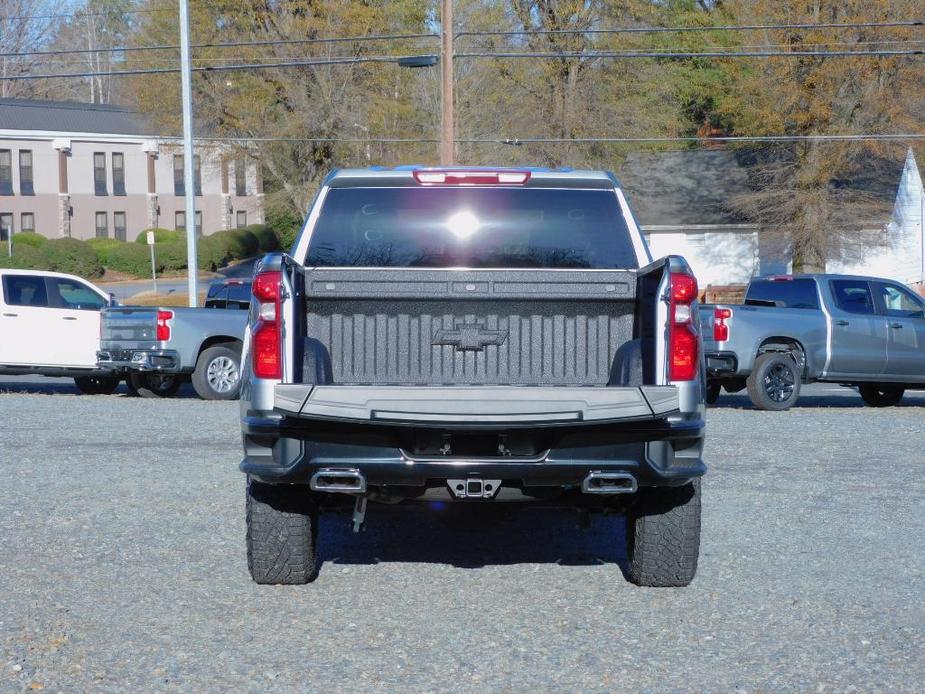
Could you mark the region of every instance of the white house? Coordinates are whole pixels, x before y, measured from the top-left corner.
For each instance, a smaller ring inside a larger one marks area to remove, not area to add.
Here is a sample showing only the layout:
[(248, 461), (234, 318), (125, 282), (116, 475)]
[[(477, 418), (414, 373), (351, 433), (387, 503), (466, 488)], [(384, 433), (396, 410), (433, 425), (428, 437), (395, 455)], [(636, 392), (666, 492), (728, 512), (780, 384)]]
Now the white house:
[[(691, 150), (630, 155), (620, 169), (619, 177), (634, 207), (653, 256), (675, 254), (684, 256), (691, 265), (701, 286), (747, 282), (752, 276), (788, 273), (792, 264), (778, 240), (760, 232), (759, 227), (730, 211), (730, 202), (737, 196), (749, 192), (748, 170), (733, 150)], [(925, 281), (925, 241), (922, 230), (925, 207), (922, 178), (911, 148), (902, 166), (897, 162), (888, 173), (876, 172), (872, 180), (855, 182), (862, 188), (893, 208), (892, 216), (880, 226), (859, 234), (853, 260), (829, 261), (826, 271), (882, 276), (910, 284)]]

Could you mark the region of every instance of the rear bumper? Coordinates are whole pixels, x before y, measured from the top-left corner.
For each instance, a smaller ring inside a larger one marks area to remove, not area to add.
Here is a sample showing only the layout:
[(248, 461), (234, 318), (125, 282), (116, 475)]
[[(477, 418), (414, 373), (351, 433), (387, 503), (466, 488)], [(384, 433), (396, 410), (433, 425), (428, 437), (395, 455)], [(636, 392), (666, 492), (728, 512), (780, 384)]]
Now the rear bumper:
[(274, 410), (287, 417), (314, 421), (327, 420), (340, 422), (379, 423), (385, 425), (448, 428), (514, 428), (633, 422), (664, 418), (679, 411), (679, 390), (673, 386), (610, 387), (460, 386), (366, 386), (291, 384), (280, 384), (275, 387)]
[(124, 371), (161, 372), (174, 373), (181, 371), (181, 359), (179, 353), (174, 350), (148, 349), (127, 349), (125, 350), (101, 350), (97, 352), (98, 365), (102, 368)]
[(709, 376), (733, 376), (737, 374), (738, 370), (738, 358), (735, 352), (727, 351), (706, 351), (705, 357), (707, 372)]
[(558, 429), (555, 446), (531, 458), (506, 457), (474, 458), (412, 456), (399, 445), (394, 427), (380, 426), (358, 428), (330, 426), (307, 430), (304, 422), (287, 417), (246, 416), (242, 420), (246, 455), (240, 466), (241, 471), (265, 483), (308, 484), (313, 474), (321, 470), (352, 469), (361, 471), (370, 487), (425, 487), (452, 479), (475, 477), (500, 480), (525, 487), (579, 487), (590, 472), (629, 472), (640, 486), (669, 486), (683, 484), (707, 472), (702, 457), (704, 422), (700, 419), (677, 421), (651, 420), (619, 425), (583, 425)]

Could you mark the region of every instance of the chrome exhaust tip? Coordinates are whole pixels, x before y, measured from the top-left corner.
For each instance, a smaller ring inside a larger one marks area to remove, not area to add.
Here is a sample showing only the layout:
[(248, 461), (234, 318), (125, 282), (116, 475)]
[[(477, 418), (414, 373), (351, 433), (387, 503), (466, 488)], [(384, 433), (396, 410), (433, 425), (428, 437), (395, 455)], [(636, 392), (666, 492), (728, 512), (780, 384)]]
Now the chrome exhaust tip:
[(582, 482), (582, 492), (586, 494), (603, 494), (607, 495), (636, 493), (638, 486), (636, 479), (631, 473), (621, 472), (591, 471)]
[(358, 469), (321, 469), (314, 473), (310, 480), (310, 487), (312, 491), (357, 494), (363, 494), (368, 490), (365, 476)]

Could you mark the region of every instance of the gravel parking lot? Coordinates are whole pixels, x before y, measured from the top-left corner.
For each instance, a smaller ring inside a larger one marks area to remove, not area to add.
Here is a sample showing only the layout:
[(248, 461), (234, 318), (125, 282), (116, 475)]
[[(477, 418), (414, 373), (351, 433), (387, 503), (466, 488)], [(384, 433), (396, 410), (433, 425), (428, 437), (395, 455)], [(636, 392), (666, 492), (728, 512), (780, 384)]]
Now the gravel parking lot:
[(236, 403), (203, 402), (191, 397), (154, 401), (115, 396), (78, 396), (68, 381), (15, 379), (1, 382), (0, 424), (0, 462), (6, 487), (0, 501), (0, 689), (64, 691), (471, 690), (773, 690), (783, 688), (826, 690), (920, 689), (925, 677), (925, 485), (922, 480), (925, 393), (909, 395), (900, 407), (870, 410), (849, 390), (825, 386), (808, 387), (800, 406), (786, 413), (753, 412), (743, 396), (724, 396), (709, 417), (702, 554), (699, 575), (688, 589), (640, 589), (620, 575), (622, 521), (596, 517), (590, 531), (579, 530), (572, 514), (521, 510), (495, 519), (473, 514), (475, 530), (420, 508), (371, 509), (367, 531), (352, 536), (346, 517), (327, 517), (321, 527), (321, 577), (308, 587), (261, 587), (250, 582), (244, 556), (244, 478), (236, 469), (240, 454)]

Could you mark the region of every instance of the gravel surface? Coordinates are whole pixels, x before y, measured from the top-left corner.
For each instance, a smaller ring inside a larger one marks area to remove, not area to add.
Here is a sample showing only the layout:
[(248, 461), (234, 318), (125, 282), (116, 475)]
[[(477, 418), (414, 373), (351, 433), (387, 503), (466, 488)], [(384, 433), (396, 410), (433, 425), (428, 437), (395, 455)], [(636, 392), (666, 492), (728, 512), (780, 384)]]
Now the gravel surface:
[(244, 478), (236, 469), (240, 454), (236, 403), (203, 402), (190, 397), (159, 401), (113, 396), (78, 396), (68, 381), (0, 381), (0, 410), (0, 466), (6, 486), (0, 504), (0, 691), (99, 691), (538, 690), (601, 691), (624, 690), (920, 690), (925, 676), (925, 489), (922, 477), (925, 394), (912, 395), (897, 408), (865, 409), (852, 391), (821, 386), (808, 387), (800, 406), (784, 414), (752, 411), (743, 397), (725, 395), (710, 413), (700, 573), (688, 589), (640, 589), (627, 583), (620, 573), (622, 520), (596, 517), (590, 531), (579, 530), (572, 515), (523, 510), (498, 518), (471, 515), (475, 531), (422, 508), (370, 509), (368, 530), (354, 537), (344, 515), (322, 520), (320, 578), (308, 587), (260, 587), (249, 581), (244, 554)]

